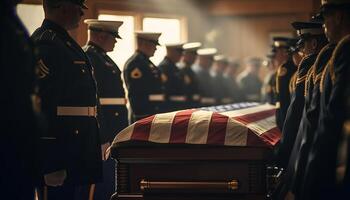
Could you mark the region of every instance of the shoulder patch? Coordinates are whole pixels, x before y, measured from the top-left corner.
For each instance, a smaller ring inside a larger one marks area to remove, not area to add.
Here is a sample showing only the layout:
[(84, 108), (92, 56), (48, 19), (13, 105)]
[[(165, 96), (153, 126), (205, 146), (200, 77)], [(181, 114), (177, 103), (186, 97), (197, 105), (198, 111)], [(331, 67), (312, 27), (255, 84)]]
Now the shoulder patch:
[(168, 80), (167, 74), (166, 76), (163, 72), (161, 75), (161, 79), (163, 83), (167, 82)]
[(131, 74), (131, 78), (136, 79), (138, 79), (142, 77), (142, 73), (139, 68), (134, 68), (136, 69), (132, 70), (130, 76)]
[(41, 59), (37, 62), (36, 67), (36, 73), (39, 79), (42, 79), (46, 77), (50, 74), (50, 70), (44, 63), (42, 59)]
[(192, 82), (191, 78), (187, 75), (184, 76), (184, 81), (186, 85), (188, 85), (192, 83)]

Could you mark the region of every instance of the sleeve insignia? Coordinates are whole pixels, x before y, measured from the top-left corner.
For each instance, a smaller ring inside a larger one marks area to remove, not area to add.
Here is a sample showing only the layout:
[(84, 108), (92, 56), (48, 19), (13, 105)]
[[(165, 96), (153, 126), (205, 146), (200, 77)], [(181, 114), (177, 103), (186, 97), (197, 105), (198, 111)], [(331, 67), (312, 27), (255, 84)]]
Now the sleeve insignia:
[(42, 79), (49, 75), (50, 74), (50, 70), (49, 69), (44, 63), (42, 59), (40, 59), (37, 63), (36, 68), (36, 72), (39, 78)]
[(161, 76), (161, 81), (164, 83), (168, 81), (168, 77), (166, 75), (162, 73)]
[(288, 68), (283, 67), (279, 68), (278, 75), (279, 76), (285, 76), (286, 75), (288, 70), (286, 69)]
[(186, 85), (192, 84), (190, 83), (192, 82), (191, 78), (187, 75), (184, 76), (184, 81)]
[(140, 68), (135, 68), (135, 69), (131, 71), (131, 78), (136, 79), (138, 79), (142, 77), (142, 72), (138, 69)]

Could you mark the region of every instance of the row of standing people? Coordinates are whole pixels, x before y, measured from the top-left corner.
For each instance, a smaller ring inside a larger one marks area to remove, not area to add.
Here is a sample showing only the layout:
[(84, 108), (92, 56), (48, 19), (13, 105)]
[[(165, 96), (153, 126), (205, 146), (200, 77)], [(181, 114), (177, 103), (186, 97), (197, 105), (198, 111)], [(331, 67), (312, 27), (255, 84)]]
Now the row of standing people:
[(258, 70), (262, 63), (260, 59), (256, 58), (250, 59), (247, 65), (247, 69), (236, 78), (236, 74), (239, 66), (236, 62), (230, 62), (224, 55), (217, 55), (217, 50), (213, 48), (200, 48), (201, 43), (191, 43), (183, 44), (179, 43), (166, 45), (167, 53), (162, 62), (156, 67), (150, 60), (156, 50), (161, 33), (153, 33), (137, 32), (137, 49), (133, 56), (127, 61), (124, 67), (123, 75), (131, 108), (131, 121), (135, 121), (151, 115), (162, 112), (168, 112), (182, 109), (226, 104), (243, 101), (260, 101), (260, 93), (261, 83), (257, 75)]
[[(293, 22), (292, 25), (299, 37), (294, 50), (290, 51), (289, 59), (279, 66), (275, 74), (275, 79), (270, 80), (271, 88), (275, 87), (274, 92), (270, 93), (272, 103), (276, 103), (276, 122), (282, 133), (282, 138), (276, 150), (277, 167), (284, 168), (284, 174), (279, 185), (272, 195), (272, 199), (347, 199), (349, 194), (349, 165), (350, 157), (348, 145), (349, 137), (348, 119), (349, 113), (348, 98), (350, 94), (348, 81), (350, 61), (348, 56), (350, 44), (350, 14), (350, 2), (342, 0), (322, 1), (320, 13), (309, 21)], [(272, 60), (278, 61), (280, 41), (291, 41), (286, 38), (277, 38), (274, 46), (275, 52)], [(301, 60), (297, 59), (297, 54), (302, 55)]]

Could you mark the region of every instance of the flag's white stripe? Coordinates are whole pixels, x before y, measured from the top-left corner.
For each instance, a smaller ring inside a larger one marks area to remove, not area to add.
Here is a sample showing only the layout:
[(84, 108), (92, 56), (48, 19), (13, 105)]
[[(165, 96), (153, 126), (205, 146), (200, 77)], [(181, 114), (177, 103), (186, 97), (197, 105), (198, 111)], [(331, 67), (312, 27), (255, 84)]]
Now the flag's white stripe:
[(170, 138), (171, 130), (173, 123), (173, 121), (177, 112), (172, 112), (168, 113), (156, 114), (152, 122), (151, 128), (150, 130), (149, 141), (153, 142), (162, 143), (168, 143)]
[(192, 114), (189, 123), (186, 138), (186, 143), (193, 144), (206, 144), (208, 135), (209, 126), (213, 112), (207, 111), (197, 111), (193, 113)]
[(130, 140), (134, 130), (135, 123), (131, 125), (121, 131), (122, 132), (116, 133), (117, 135), (114, 139), (113, 143), (117, 143), (126, 141)]
[(231, 118), (254, 113), (276, 108), (272, 105), (268, 104), (265, 104), (263, 105), (251, 107), (245, 109), (233, 110), (235, 111), (221, 112), (220, 114), (227, 116)]
[(248, 129), (244, 126), (242, 124), (238, 123), (232, 119), (228, 119), (227, 128), (226, 127), (225, 144), (223, 145), (234, 146), (246, 146), (247, 142), (247, 137)]
[(276, 119), (274, 115), (273, 116), (266, 118), (265, 119), (250, 123), (246, 125), (248, 128), (255, 132), (260, 136), (261, 134), (265, 133), (270, 130), (276, 127)]

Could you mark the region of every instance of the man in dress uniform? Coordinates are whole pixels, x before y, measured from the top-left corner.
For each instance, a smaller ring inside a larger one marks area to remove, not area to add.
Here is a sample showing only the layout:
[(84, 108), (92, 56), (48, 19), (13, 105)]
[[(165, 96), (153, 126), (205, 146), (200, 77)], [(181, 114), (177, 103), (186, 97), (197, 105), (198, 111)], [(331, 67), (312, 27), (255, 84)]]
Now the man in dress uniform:
[(69, 35), (67, 31), (77, 28), (82, 15), (83, 15), (83, 10), (87, 8), (82, 0), (43, 0), (45, 15), (45, 19), (40, 27), (33, 33), (32, 38), (38, 46), (39, 56), (40, 79), (39, 81), (42, 109), (48, 122), (48, 131), (43, 134), (40, 139), (40, 149), (43, 157), (42, 159), (44, 178), (46, 187), (44, 187), (44, 198), (53, 199), (72, 199), (87, 198), (88, 192), (88, 185), (95, 183), (101, 179), (102, 171), (102, 162), (97, 117), (97, 104), (96, 85), (93, 73), (93, 69), (88, 58), (82, 49)]
[(30, 200), (34, 200), (34, 187), (40, 177), (38, 150), (37, 146), (39, 138), (38, 119), (40, 108), (36, 91), (36, 83), (37, 79), (35, 67), (36, 63), (34, 47), (22, 23), (16, 13), (15, 7), (18, 1), (10, 0), (0, 1), (0, 21), (2, 26), (1, 37), (1, 54), (0, 65), (2, 69), (1, 76), (1, 83), (4, 95), (1, 99), (2, 111), (3, 118), (1, 123), (2, 127), (1, 133), (0, 152), (0, 169), (1, 173), (0, 184), (0, 191), (1, 199)]
[(337, 199), (346, 198), (348, 197), (338, 196), (336, 180), (337, 153), (345, 115), (345, 106), (344, 95), (349, 79), (347, 72), (350, 66), (350, 59), (349, 55), (350, 49), (350, 2), (347, 0), (330, 0), (322, 2), (321, 12), (324, 18), (325, 32), (330, 43), (338, 43), (328, 64), (322, 74), (320, 86), (321, 95), (320, 100), (320, 110), (319, 123), (312, 141), (312, 145), (309, 152), (306, 166), (301, 188), (301, 199), (328, 199), (332, 198)]
[(330, 43), (323, 48), (318, 55), (316, 60), (313, 66), (309, 70), (305, 82), (305, 98), (304, 108), (297, 135), (290, 158), (285, 182), (290, 184), (288, 189), (296, 196), (300, 196), (301, 183), (307, 159), (307, 155), (312, 141), (314, 133), (318, 125), (319, 110), (320, 92), (319, 86), (323, 69), (325, 68), (331, 56), (335, 46), (334, 44)]
[(135, 32), (137, 43), (137, 50), (127, 61), (124, 67), (124, 79), (128, 92), (128, 97), (131, 108), (131, 121), (135, 121), (164, 111), (164, 106), (165, 98), (163, 82), (167, 79), (165, 76), (161, 76), (161, 74), (157, 67), (148, 59), (153, 56), (156, 50), (157, 44), (159, 46), (158, 39), (162, 33), (146, 32)]
[(260, 68), (262, 65), (262, 61), (261, 59), (256, 57), (251, 57), (253, 58), (248, 58), (246, 61), (246, 67), (244, 71), (239, 74), (237, 78), (237, 82), (244, 96), (244, 101), (255, 102), (260, 102), (261, 98), (260, 95), (261, 93), (262, 83), (258, 76)]
[(195, 72), (194, 72), (192, 67), (195, 62), (197, 58), (197, 50), (201, 47), (201, 43), (197, 42), (190, 42), (192, 43), (187, 43), (183, 45), (183, 54), (181, 60), (179, 64), (180, 71), (180, 75), (182, 78), (184, 82), (185, 88), (184, 86), (184, 91), (187, 98), (188, 106), (187, 104), (186, 108), (194, 108), (199, 106), (199, 103), (200, 99), (198, 81)]
[(195, 66), (195, 72), (198, 79), (199, 88), (199, 92), (201, 97), (200, 104), (201, 102), (201, 106), (209, 106), (216, 105), (217, 103), (215, 97), (214, 99), (213, 86), (213, 80), (211, 75), (210, 72), (211, 67), (213, 63), (215, 54), (217, 53), (217, 49), (213, 48), (203, 48), (197, 50), (198, 58), (198, 65)]
[(292, 56), (288, 54), (288, 50), (290, 46), (290, 42), (291, 38), (281, 37), (276, 37), (273, 44), (276, 49), (276, 57), (280, 60), (286, 61), (280, 65), (277, 70), (276, 77), (276, 122), (279, 129), (282, 130), (290, 100), (289, 84), (292, 76), (295, 72), (297, 68), (293, 62)]
[(167, 44), (166, 47), (167, 53), (165, 57), (161, 62), (158, 67), (161, 72), (164, 79), (164, 87), (166, 99), (165, 111), (169, 111), (168, 112), (182, 109), (186, 107), (187, 99), (184, 89), (185, 85), (184, 86), (184, 81), (181, 76), (179, 68), (176, 65), (181, 59), (183, 48), (182, 50), (183, 43), (175, 43), (171, 44)]
[(213, 86), (214, 95), (218, 104), (228, 104), (233, 103), (233, 100), (230, 95), (230, 85), (227, 85), (224, 76), (224, 74), (229, 64), (228, 59), (226, 56), (222, 55), (217, 55), (215, 56), (214, 57), (214, 63), (212, 69), (212, 74), (214, 83)]
[(297, 134), (303, 111), (304, 105), (305, 82), (308, 71), (314, 63), (318, 54), (322, 48), (326, 45), (327, 41), (323, 29), (323, 24), (319, 22), (293, 22), (292, 24), (293, 28), (297, 31), (299, 38), (298, 43), (300, 47), (298, 47), (304, 56), (298, 67), (295, 77), (297, 78), (291, 80), (291, 86), (293, 84), (290, 104), (287, 113), (282, 132), (282, 138), (281, 138), (278, 150), (278, 156), (280, 167), (286, 168), (288, 164), (289, 159), (294, 143)]
[(116, 38), (121, 39), (118, 33), (118, 29), (124, 23), (120, 21), (105, 21), (94, 19), (88, 19), (84, 21), (88, 26), (88, 40), (87, 45), (83, 47), (84, 50), (88, 56), (94, 68), (94, 72), (97, 83), (101, 115), (103, 115), (99, 118), (100, 126), (100, 138), (102, 146), (102, 154), (104, 162), (103, 165), (103, 183), (96, 184), (95, 193), (96, 199), (109, 199), (115, 190), (114, 189), (115, 170), (114, 169), (114, 161), (105, 154), (106, 150), (111, 144), (116, 134), (128, 125), (128, 114), (126, 106), (126, 101), (125, 94), (121, 77), (121, 72), (119, 68), (107, 54), (107, 52), (112, 52), (117, 41)]

